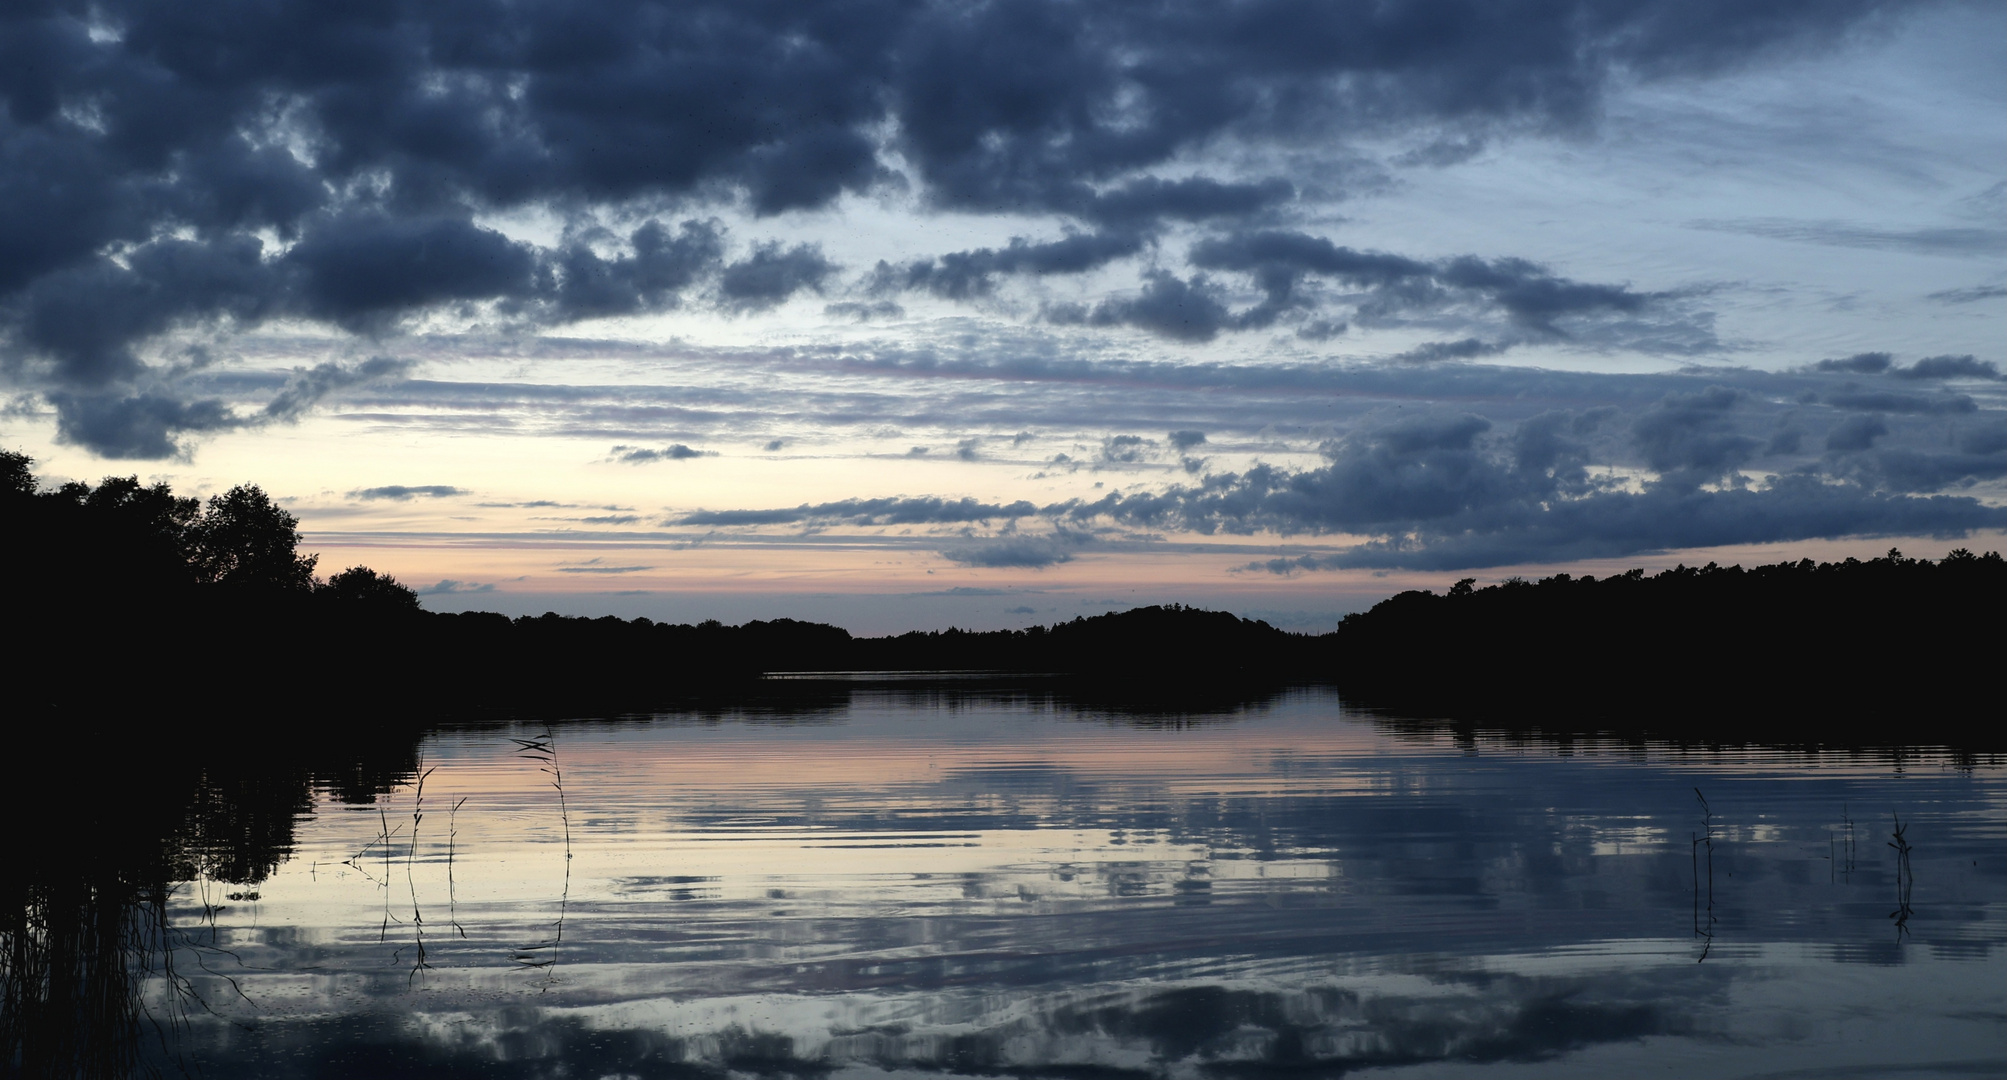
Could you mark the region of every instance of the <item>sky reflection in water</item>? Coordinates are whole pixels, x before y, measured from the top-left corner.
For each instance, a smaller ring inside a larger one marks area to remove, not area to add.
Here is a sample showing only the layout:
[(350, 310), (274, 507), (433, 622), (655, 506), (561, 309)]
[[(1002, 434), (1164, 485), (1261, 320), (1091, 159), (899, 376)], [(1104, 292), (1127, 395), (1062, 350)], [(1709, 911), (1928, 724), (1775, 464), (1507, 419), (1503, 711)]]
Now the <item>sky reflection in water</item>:
[[(1311, 690), (1232, 715), (1157, 724), (998, 697), (865, 691), (837, 710), (560, 726), (555, 735), (564, 799), (519, 742), (542, 731), (446, 733), (427, 743), (422, 806), (408, 783), (372, 807), (320, 801), (281, 869), (254, 887), (199, 880), (178, 890), (171, 917), (194, 941), (182, 963), (212, 1008), (185, 1036), (205, 1075), (644, 1075), (958, 1073), (1068, 1076), (1334, 1076), (1369, 1067), (1421, 1073), (1730, 1075), (1839, 1070), (1997, 1073), (2007, 1062), (2007, 776), (1987, 763), (1742, 751), (1525, 747), (1388, 733)], [(1899, 928), (1892, 813), (1912, 843), (1913, 911)], [(1713, 889), (1695, 839), (1712, 824)]]

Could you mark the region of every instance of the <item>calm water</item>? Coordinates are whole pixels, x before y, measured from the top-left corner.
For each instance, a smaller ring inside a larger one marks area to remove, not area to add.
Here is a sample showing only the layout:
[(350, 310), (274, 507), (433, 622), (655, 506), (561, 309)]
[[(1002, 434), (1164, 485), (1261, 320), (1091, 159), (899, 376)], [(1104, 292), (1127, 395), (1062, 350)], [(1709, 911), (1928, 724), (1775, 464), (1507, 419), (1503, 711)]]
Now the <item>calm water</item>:
[[(1941, 755), (1875, 756), (1538, 745), (1389, 733), (1314, 690), (1222, 715), (1146, 720), (997, 697), (863, 691), (840, 708), (558, 726), (552, 775), (541, 728), (438, 734), (423, 745), (425, 778), (361, 807), (318, 794), (277, 871), (253, 885), (197, 878), (170, 893), (171, 970), (145, 983), (149, 1016), (179, 1017), (149, 1056), (179, 1055), (206, 1076), (654, 1076), (927, 1074), (1113, 1076), (2003, 1075), (2007, 1061), (2007, 770)], [(1890, 841), (1897, 814), (1911, 849), (1906, 870)]]

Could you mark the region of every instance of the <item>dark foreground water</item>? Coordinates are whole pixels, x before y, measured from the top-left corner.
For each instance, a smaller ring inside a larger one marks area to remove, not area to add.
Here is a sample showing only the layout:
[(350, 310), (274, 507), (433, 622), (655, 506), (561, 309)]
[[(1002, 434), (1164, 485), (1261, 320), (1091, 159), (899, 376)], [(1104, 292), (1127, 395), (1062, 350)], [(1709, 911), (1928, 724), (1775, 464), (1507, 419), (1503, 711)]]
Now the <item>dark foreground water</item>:
[[(423, 745), (424, 789), (407, 779), (364, 806), (316, 793), (277, 869), (253, 883), (198, 876), (166, 894), (166, 934), (139, 971), (141, 1062), (211, 1077), (462, 1075), (604, 1077), (973, 1075), (1066, 1077), (2007, 1075), (2007, 770), (1942, 753), (1856, 754), (1523, 743), (1392, 732), (1315, 690), (1216, 715), (1122, 717), (1025, 698), (860, 690), (838, 707), (687, 716), (437, 735)], [(230, 867), (231, 852), (210, 849), (195, 865)]]

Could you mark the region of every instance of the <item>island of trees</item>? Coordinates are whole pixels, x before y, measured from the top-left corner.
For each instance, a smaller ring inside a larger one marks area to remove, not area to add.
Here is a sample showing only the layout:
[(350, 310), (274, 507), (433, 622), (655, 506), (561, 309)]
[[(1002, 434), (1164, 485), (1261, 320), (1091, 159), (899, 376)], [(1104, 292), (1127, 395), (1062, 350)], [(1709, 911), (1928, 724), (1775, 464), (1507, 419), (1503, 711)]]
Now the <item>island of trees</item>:
[(1507, 582), (1401, 593), (1319, 635), (1287, 633), (1264, 622), (1170, 604), (1016, 630), (922, 632), (858, 639), (839, 627), (782, 619), (734, 625), (423, 611), (411, 589), (365, 566), (317, 577), (316, 556), (301, 553), (297, 521), (256, 486), (240, 486), (201, 502), (131, 477), (42, 486), (25, 455), (0, 451), (0, 536), (15, 643), (6, 652), (15, 713), (197, 717), (197, 726), (279, 722), (321, 712), (356, 720), (571, 714), (670, 707), (697, 697), (742, 693), (773, 672), (947, 671), (1046, 676), (1107, 700), (1202, 701), (1311, 680), (1335, 684), (1346, 700), (1393, 715), (1492, 727), (1777, 738), (1817, 742), (1955, 741), (1976, 747), (1998, 743), (1997, 694), (1990, 685), (2001, 656), (2007, 561), (1958, 549), (1938, 562), (1904, 557), (1673, 570)]

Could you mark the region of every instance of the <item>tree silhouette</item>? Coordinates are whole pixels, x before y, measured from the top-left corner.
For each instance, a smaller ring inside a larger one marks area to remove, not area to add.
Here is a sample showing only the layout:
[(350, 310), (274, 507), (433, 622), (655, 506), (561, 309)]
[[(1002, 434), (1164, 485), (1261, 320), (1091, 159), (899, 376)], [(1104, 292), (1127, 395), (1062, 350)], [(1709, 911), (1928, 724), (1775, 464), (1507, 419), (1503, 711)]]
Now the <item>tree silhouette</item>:
[(14, 451), (0, 451), (0, 498), (10, 501), (35, 495), (37, 484), (32, 472), (33, 459), (29, 455)]
[(340, 605), (345, 609), (388, 612), (397, 611), (419, 611), (420, 606), (415, 592), (387, 574), (381, 574), (367, 567), (356, 566), (333, 575), (324, 583), (317, 585), (314, 591), (316, 596)]
[(318, 556), (298, 554), (299, 535), (297, 519), (274, 503), (257, 485), (240, 485), (209, 500), (206, 511), (190, 526), (191, 561), (199, 581), (240, 589), (273, 592), (304, 592), (312, 589)]

